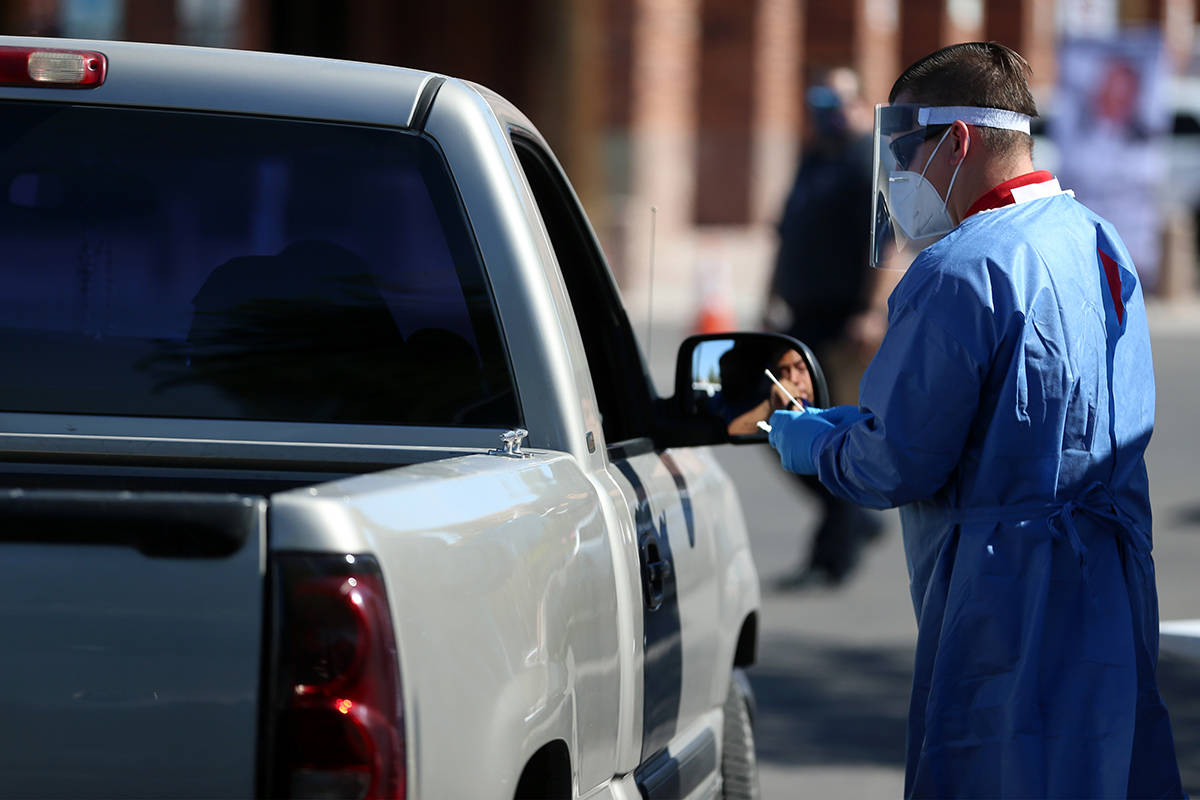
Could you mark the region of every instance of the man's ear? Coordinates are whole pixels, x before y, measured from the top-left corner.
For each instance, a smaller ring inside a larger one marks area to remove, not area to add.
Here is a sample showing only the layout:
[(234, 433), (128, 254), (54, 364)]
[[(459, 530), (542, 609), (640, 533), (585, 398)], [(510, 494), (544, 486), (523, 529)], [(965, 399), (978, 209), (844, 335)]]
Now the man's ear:
[(958, 165), (966, 157), (971, 145), (971, 130), (962, 120), (957, 120), (951, 124), (949, 139), (952, 145), (951, 152), (951, 164)]

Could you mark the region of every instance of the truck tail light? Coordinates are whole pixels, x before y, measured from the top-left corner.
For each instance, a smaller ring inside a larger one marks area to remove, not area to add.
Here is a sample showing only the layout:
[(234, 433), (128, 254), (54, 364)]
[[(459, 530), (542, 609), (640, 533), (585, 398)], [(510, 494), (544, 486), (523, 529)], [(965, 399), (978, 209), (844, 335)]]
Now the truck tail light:
[(405, 738), (398, 658), (384, 583), (376, 561), (370, 557), (305, 554), (278, 554), (273, 557), (271, 579), (272, 606), (265, 685), (272, 687), (265, 706), (261, 790), (264, 797), (349, 798), (403, 798), (405, 794)]
[(107, 70), (107, 59), (103, 54), (95, 51), (67, 50), (0, 46), (0, 85), (36, 87), (93, 88), (104, 83)]

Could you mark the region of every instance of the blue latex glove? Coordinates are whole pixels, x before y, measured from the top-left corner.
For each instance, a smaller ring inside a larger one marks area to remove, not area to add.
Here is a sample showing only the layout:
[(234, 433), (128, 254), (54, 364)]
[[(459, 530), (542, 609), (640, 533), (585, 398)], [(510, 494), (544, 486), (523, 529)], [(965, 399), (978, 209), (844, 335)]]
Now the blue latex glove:
[(804, 411), (781, 410), (773, 412), (769, 420), (772, 429), (769, 434), (769, 441), (772, 447), (778, 451), (784, 468), (798, 474), (816, 474), (816, 467), (812, 452), (812, 444), (819, 435), (836, 427), (836, 423), (826, 417), (829, 411), (809, 408)]
[(849, 405), (843, 405), (841, 406), (836, 406), (825, 409), (811, 409), (810, 413), (815, 413), (820, 414), (822, 418), (838, 426), (855, 422), (868, 416), (859, 406)]

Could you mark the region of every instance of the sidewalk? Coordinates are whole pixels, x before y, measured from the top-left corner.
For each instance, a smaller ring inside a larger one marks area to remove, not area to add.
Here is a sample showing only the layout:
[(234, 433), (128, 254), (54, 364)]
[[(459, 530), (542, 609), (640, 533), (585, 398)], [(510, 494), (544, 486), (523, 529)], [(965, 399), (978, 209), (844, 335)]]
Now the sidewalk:
[(1200, 331), (1200, 298), (1175, 301), (1166, 301), (1150, 297), (1147, 301), (1147, 317), (1152, 336), (1194, 334)]

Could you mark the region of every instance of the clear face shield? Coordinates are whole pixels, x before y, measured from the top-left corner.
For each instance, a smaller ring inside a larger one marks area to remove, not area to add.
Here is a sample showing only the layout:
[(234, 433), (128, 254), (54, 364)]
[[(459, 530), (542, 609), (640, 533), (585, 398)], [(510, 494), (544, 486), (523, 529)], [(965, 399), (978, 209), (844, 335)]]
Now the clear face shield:
[[(872, 222), (870, 248), (870, 264), (874, 267), (893, 266), (892, 254), (896, 251), (916, 251), (929, 246), (955, 228), (947, 206), (962, 161), (956, 166), (944, 199), (925, 177), (925, 170), (945, 141), (952, 123), (958, 121), (973, 125), (1029, 132), (1029, 116), (999, 109), (960, 106), (952, 107), (927, 107), (910, 104), (876, 105), (874, 135)], [(918, 151), (930, 139), (937, 142), (928, 157), (914, 164)]]

